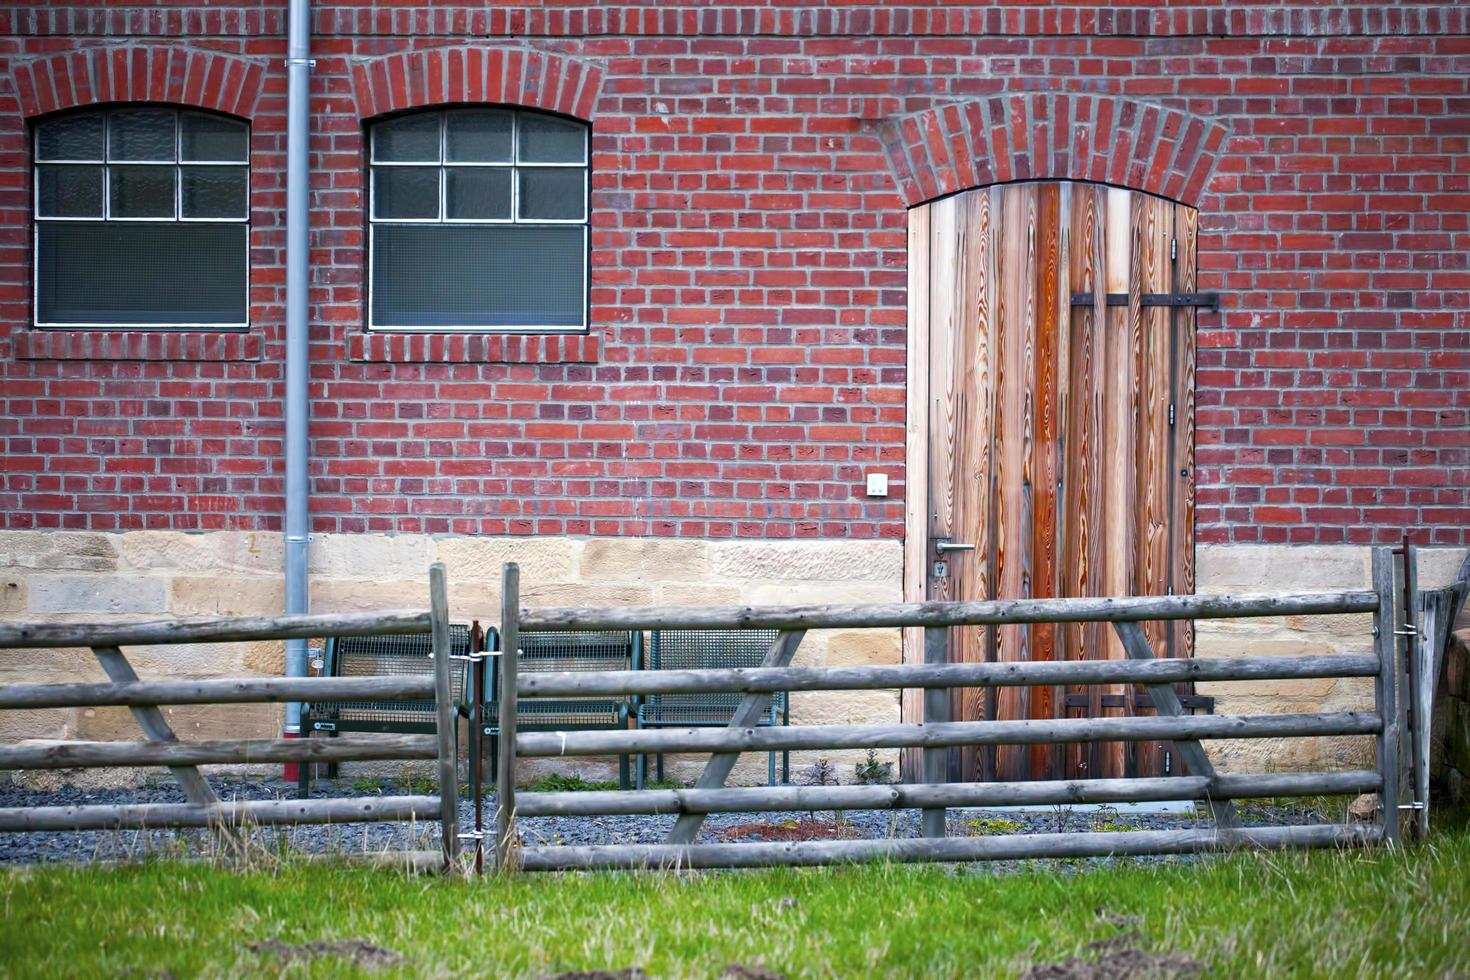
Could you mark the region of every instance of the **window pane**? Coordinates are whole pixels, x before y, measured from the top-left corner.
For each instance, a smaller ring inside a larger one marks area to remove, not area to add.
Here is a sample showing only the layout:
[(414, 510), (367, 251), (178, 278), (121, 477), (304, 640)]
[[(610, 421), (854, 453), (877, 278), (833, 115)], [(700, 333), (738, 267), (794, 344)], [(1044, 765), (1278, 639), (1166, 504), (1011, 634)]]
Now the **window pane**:
[(233, 218), (242, 219), (247, 216), (247, 181), (246, 168), (217, 166), (195, 167), (181, 167), (182, 216), (186, 218)]
[(439, 169), (435, 167), (373, 167), (374, 218), (437, 218), (439, 214)]
[(103, 113), (93, 112), (68, 116), (41, 123), (36, 129), (36, 159), (41, 160), (103, 160)]
[(176, 157), (176, 134), (174, 113), (166, 110), (122, 110), (109, 113), (108, 134), (110, 159), (144, 161), (174, 161)]
[(582, 220), (585, 216), (586, 194), (584, 183), (585, 171), (581, 168), (536, 168), (519, 170), (520, 180), (519, 216), (523, 219)]
[(36, 178), (38, 182), (37, 213), (38, 217), (78, 217), (103, 218), (102, 191), (103, 166), (99, 165), (43, 165), (36, 168)]
[(47, 222), (37, 225), (37, 320), (44, 324), (157, 325), (178, 324), (238, 324), (246, 321), (246, 226), (239, 224), (71, 223)]
[(511, 112), (504, 110), (456, 110), (446, 115), (446, 157), (449, 162), (507, 162), (511, 161), (513, 117)]
[(584, 226), (532, 227), (509, 225), (377, 225), (372, 228), (372, 324), (385, 327), (584, 327), (586, 250)]
[(449, 218), (472, 219), (509, 219), (511, 215), (511, 185), (512, 171), (508, 168), (475, 167), (471, 168), (452, 168), (446, 168), (446, 206)]
[(219, 162), (246, 162), (248, 155), (248, 129), (243, 123), (220, 117), (194, 113), (186, 113), (181, 116), (181, 154), (184, 161)]
[(580, 123), (544, 115), (522, 112), (519, 117), (520, 126), (519, 141), (519, 160), (523, 162), (585, 163), (586, 135), (586, 126)]
[(376, 124), (372, 128), (373, 156), (374, 160), (397, 162), (438, 162), (440, 158), (440, 115), (436, 113), (420, 113), (399, 119)]
[(175, 168), (171, 166), (114, 166), (109, 168), (109, 216), (115, 218), (142, 217), (175, 217)]

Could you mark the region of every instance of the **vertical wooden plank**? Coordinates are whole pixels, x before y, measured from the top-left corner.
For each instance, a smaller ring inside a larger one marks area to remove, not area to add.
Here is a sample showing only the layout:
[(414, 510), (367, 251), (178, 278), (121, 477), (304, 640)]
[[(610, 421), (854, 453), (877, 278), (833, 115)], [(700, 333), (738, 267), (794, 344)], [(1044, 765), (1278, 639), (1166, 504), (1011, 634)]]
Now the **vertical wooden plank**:
[[(1127, 190), (1107, 189), (1104, 266), (1106, 293), (1130, 293), (1130, 307), (1106, 307), (1103, 375), (1105, 390), (1103, 429), (1104, 558), (1102, 593), (1113, 597), (1129, 594), (1133, 554), (1132, 509), (1135, 472), (1133, 456), (1134, 402), (1133, 312), (1140, 310), (1138, 280), (1133, 273), (1132, 196)], [(1100, 772), (1091, 773), (1095, 777), (1118, 778), (1125, 774), (1124, 743), (1100, 743)], [(1124, 653), (1116, 636), (1103, 634), (1106, 659), (1121, 659)], [(1101, 690), (1106, 696), (1126, 696), (1127, 688), (1112, 684)], [(1122, 709), (1102, 709), (1100, 716), (1122, 715)]]
[[(1062, 279), (1061, 252), (1060, 186), (1055, 181), (1036, 186), (1034, 292), (1034, 315), (1029, 329), (1035, 343), (1029, 383), (1032, 393), (1030, 454), (1032, 458), (1030, 543), (1031, 573), (1029, 594), (1034, 597), (1055, 597), (1058, 562), (1056, 510), (1058, 474), (1057, 452), (1059, 327), (1059, 283)], [(1059, 745), (1037, 745), (1029, 747), (1029, 778), (1058, 778), (1052, 762), (1061, 754)], [(1032, 627), (1030, 660), (1054, 660), (1056, 626), (1038, 623)], [(1054, 717), (1056, 701), (1052, 687), (1030, 687), (1029, 718), (1048, 719)]]
[[(1169, 364), (1171, 349), (1168, 307), (1140, 307), (1135, 367), (1137, 405), (1135, 449), (1138, 488), (1134, 530), (1137, 547), (1133, 595), (1166, 595), (1170, 587), (1169, 524), (1170, 477)], [(1144, 294), (1169, 292), (1173, 273), (1169, 244), (1173, 233), (1172, 206), (1158, 197), (1135, 193), (1139, 287)], [(1170, 773), (1177, 771), (1173, 750), (1154, 740), (1134, 743), (1135, 771), (1138, 776), (1162, 775), (1167, 761)], [(1167, 635), (1163, 623), (1151, 622), (1143, 626), (1152, 649), (1162, 649)], [(1152, 709), (1143, 709), (1138, 714), (1155, 714)]]
[[(942, 539), (963, 540), (964, 530), (955, 524), (956, 498), (965, 475), (957, 468), (957, 438), (962, 421), (960, 374), (955, 361), (962, 342), (961, 331), (963, 304), (961, 290), (963, 261), (961, 203), (956, 195), (930, 204), (930, 358), (929, 381), (929, 541)], [(928, 586), (930, 599), (947, 600), (958, 599), (952, 575), (930, 575)], [(926, 695), (924, 702), (927, 720), (932, 698)], [(945, 752), (958, 760), (958, 749)], [(953, 566), (953, 560), (945, 560), (946, 569)], [(938, 555), (930, 552), (931, 562)]]
[(518, 706), (517, 684), (519, 645), (519, 569), (517, 563), (505, 563), (502, 575), (502, 605), (500, 631), (501, 648), (498, 666), (498, 713), (496, 793), (495, 866), (499, 873), (512, 873), (519, 870), (519, 849), (515, 810), (516, 737)]
[[(989, 202), (990, 229), (987, 238), (989, 253), (984, 268), (993, 302), (988, 327), (991, 379), (987, 412), (989, 416), (989, 444), (983, 491), (987, 501), (983, 539), (985, 543), (988, 599), (1001, 595), (1002, 510), (1000, 499), (1002, 425), (1001, 387), (1004, 352), (1001, 325), (1005, 321), (1007, 305), (1004, 276), (1010, 261), (1004, 252), (1008, 230), (1005, 217), (1005, 203), (1008, 185), (996, 184), (984, 191)], [(997, 779), (997, 747), (984, 745), (978, 752), (977, 779), (992, 780)], [(992, 686), (982, 693), (982, 720), (995, 720), (1000, 716), (999, 691)], [(985, 661), (996, 662), (1000, 656), (1000, 635), (997, 627), (989, 626), (984, 631)]]
[(455, 871), (460, 848), (458, 814), (457, 758), (456, 754), (458, 713), (453, 694), (450, 631), (445, 564), (436, 561), (430, 568), (430, 616), (435, 696), (436, 730), (438, 742), (437, 771), (439, 786), (442, 848), (445, 871)]
[[(959, 202), (955, 196), (930, 203), (929, 259), (930, 263), (929, 301), (930, 345), (928, 406), (929, 458), (929, 532), (931, 539), (956, 537), (954, 518), (957, 474), (955, 456), (959, 406), (958, 373), (954, 363), (961, 319), (960, 289)], [(931, 599), (953, 599), (948, 576), (929, 582)]]
[[(1093, 305), (1073, 308), (1068, 411), (1063, 504), (1065, 594), (1069, 596), (1100, 595), (1103, 569), (1104, 518), (1102, 482), (1104, 395), (1102, 363), (1106, 322), (1104, 262), (1104, 239), (1106, 215), (1106, 190), (1095, 185), (1079, 184), (1074, 187), (1071, 215), (1070, 292), (1091, 292), (1096, 297)], [(1064, 629), (1065, 659), (1084, 659), (1105, 656), (1103, 624), (1070, 624)], [(1101, 775), (1099, 743), (1082, 743), (1068, 746), (1068, 773), (1075, 778)], [(1077, 715), (1101, 714), (1100, 686), (1078, 686), (1066, 691), (1088, 698), (1088, 707), (1077, 711)]]
[[(987, 599), (992, 593), (989, 559), (990, 483), (993, 402), (991, 320), (994, 302), (991, 196), (985, 189), (960, 195), (959, 229), (960, 257), (958, 334), (954, 340), (953, 368), (957, 373), (955, 388), (958, 400), (953, 464), (955, 476), (953, 527), (964, 543), (974, 544), (974, 550), (949, 553), (950, 594), (962, 599)], [(955, 662), (981, 662), (987, 658), (989, 626), (951, 629), (949, 657)], [(951, 717), (956, 720), (979, 720), (984, 716), (983, 690), (959, 687), (951, 692)], [(959, 748), (957, 778), (977, 779), (979, 753), (974, 745)]]
[[(998, 485), (998, 597), (1021, 598), (1029, 596), (1031, 442), (1031, 385), (1032, 331), (1035, 315), (1035, 185), (1017, 184), (1004, 187), (1000, 280), (1003, 298), (997, 326), (999, 451), (996, 458)], [(1026, 660), (1029, 655), (1029, 631), (1025, 625), (1011, 624), (998, 628), (998, 660), (1009, 662)], [(1000, 746), (996, 752), (998, 780), (1024, 779), (1029, 752), (1023, 746)], [(1029, 718), (1029, 690), (1017, 687), (997, 691), (997, 716), (1004, 720)]]
[[(1174, 594), (1190, 594), (1194, 592), (1195, 452), (1195, 391), (1197, 313), (1193, 307), (1175, 309), (1173, 314), (1172, 395), (1175, 417), (1172, 433), (1170, 545), (1170, 584)], [(1178, 292), (1196, 291), (1197, 210), (1178, 203), (1174, 207), (1175, 281)], [(1193, 655), (1194, 621), (1180, 620), (1172, 624), (1169, 656), (1184, 657)]]
[[(906, 399), (905, 516), (904, 601), (919, 602), (928, 598), (928, 402), (930, 330), (929, 325), (929, 205), (922, 205), (908, 211), (908, 253)], [(902, 632), (902, 661), (907, 664), (923, 663), (922, 629), (910, 627)], [(922, 691), (907, 689), (901, 692), (901, 718), (905, 723), (922, 719)], [(905, 781), (918, 779), (919, 751), (907, 748), (900, 753), (900, 773)]]

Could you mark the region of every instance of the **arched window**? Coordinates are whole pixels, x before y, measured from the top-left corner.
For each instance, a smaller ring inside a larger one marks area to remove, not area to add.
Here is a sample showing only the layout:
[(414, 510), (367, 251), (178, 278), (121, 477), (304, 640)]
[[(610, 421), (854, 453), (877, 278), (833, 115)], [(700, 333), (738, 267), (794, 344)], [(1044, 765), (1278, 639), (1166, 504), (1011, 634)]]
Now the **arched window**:
[(376, 123), (370, 129), (369, 326), (378, 329), (580, 330), (587, 326), (588, 128), (579, 122), (537, 112), (497, 108), (463, 108), (415, 113)]
[(248, 321), (248, 125), (214, 114), (149, 106), (77, 112), (43, 120), (34, 127), (35, 323), (41, 327), (126, 327), (130, 328), (245, 327)]

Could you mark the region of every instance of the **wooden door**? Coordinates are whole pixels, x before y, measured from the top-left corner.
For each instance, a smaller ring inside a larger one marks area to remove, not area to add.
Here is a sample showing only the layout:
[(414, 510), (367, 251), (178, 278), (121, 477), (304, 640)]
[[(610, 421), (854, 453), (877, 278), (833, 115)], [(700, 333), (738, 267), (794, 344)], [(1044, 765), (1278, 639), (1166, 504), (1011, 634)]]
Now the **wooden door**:
[[(910, 536), (921, 523), (925, 541), (910, 544), (911, 588), (937, 599), (1177, 594), (1193, 591), (1193, 452), (1194, 310), (1143, 304), (1143, 295), (1194, 291), (1196, 211), (1149, 195), (1084, 183), (1030, 182), (976, 189), (911, 211), (911, 330), (926, 332), (927, 363), (910, 362), (924, 396), (910, 398), (927, 441), (925, 473), (908, 488), (928, 505), (911, 516)], [(1179, 758), (1167, 744), (1108, 744), (957, 749), (951, 756), (952, 779), (1072, 778), (1180, 774)], [(949, 654), (956, 662), (1120, 658), (1125, 655), (1109, 625), (1039, 625), (953, 629)], [(956, 720), (1050, 718), (1152, 713), (1144, 690), (1034, 687), (955, 691), (951, 714)], [(1193, 637), (1186, 625), (1147, 624), (1157, 656), (1189, 656)], [(973, 546), (973, 550), (936, 552), (940, 541)]]

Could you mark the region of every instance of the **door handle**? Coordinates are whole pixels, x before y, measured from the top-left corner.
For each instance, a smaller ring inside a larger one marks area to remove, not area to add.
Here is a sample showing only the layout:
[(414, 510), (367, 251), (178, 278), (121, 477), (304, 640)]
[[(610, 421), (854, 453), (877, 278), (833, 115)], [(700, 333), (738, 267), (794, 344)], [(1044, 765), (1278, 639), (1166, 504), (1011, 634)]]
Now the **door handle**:
[(969, 543), (957, 543), (945, 538), (935, 539), (934, 548), (937, 554), (942, 555), (948, 552), (971, 551), (975, 550), (975, 544)]

